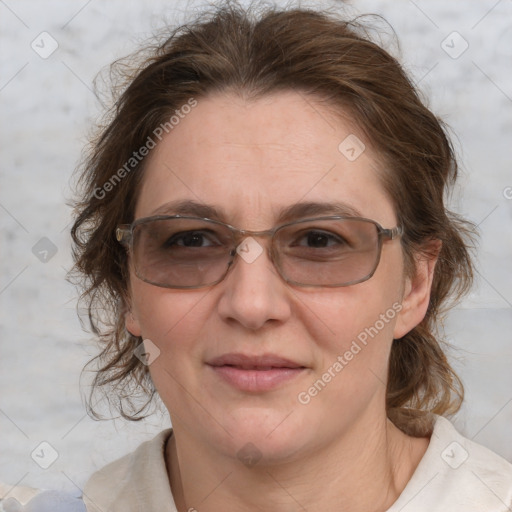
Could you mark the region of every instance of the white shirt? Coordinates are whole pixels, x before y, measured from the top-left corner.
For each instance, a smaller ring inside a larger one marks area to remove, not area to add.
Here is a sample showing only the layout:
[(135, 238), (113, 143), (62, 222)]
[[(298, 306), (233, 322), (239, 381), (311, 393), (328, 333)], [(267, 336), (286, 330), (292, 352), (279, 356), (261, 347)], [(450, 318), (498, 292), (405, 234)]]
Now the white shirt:
[[(463, 437), (446, 418), (437, 416), (428, 448), (410, 480), (396, 502), (389, 508), (387, 512), (512, 512), (512, 465), (490, 450)], [(133, 452), (95, 472), (85, 486), (83, 499), (89, 512), (177, 512), (169, 483), (164, 456), (165, 444), (173, 430), (169, 429), (160, 433), (153, 439), (142, 444)]]

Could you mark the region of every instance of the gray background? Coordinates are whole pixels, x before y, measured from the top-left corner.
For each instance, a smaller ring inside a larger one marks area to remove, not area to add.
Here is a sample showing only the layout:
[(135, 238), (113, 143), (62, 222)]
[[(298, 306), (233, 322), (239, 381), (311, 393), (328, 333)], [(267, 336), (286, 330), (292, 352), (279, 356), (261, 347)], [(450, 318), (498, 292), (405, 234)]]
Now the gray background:
[[(82, 331), (75, 311), (76, 291), (63, 279), (71, 264), (69, 231), (71, 216), (65, 200), (70, 197), (69, 178), (78, 161), (86, 135), (101, 108), (91, 90), (93, 77), (103, 66), (135, 49), (140, 41), (167, 22), (180, 22), (198, 3), (159, 1), (138, 2), (122, 0), (62, 1), (0, 0), (0, 107), (1, 111), (0, 266), (0, 446), (1, 454), (0, 482), (79, 492), (87, 477), (98, 467), (128, 451), (170, 423), (164, 412), (136, 425), (120, 421), (95, 422), (86, 416), (79, 389), (79, 371), (95, 351), (92, 337)], [(433, 110), (452, 127), (464, 174), (450, 204), (479, 225), (482, 235), (478, 255), (478, 275), (473, 294), (447, 318), (446, 333), (455, 348), (450, 354), (466, 385), (467, 400), (455, 423), (463, 433), (512, 461), (512, 283), (511, 252), (512, 176), (509, 168), (512, 125), (512, 1), (367, 1), (347, 3), (348, 12), (379, 12), (393, 25), (401, 43), (401, 60), (417, 82)], [(59, 454), (57, 460), (45, 471), (29, 455), (43, 441), (49, 442)], [(56, 51), (44, 60), (31, 47), (31, 41), (39, 42), (45, 30), (59, 43)], [(466, 44), (452, 32), (457, 31), (470, 46), (457, 58), (453, 58)], [(47, 249), (46, 262), (39, 259)]]

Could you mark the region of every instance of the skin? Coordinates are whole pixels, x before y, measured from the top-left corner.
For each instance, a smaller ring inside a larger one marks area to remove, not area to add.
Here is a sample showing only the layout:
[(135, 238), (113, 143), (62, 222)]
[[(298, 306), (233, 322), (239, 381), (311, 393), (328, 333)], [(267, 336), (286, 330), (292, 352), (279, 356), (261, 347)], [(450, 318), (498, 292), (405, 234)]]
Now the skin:
[[(289, 285), (278, 276), (265, 251), (251, 264), (239, 259), (224, 281), (212, 287), (192, 290), (166, 289), (142, 282), (132, 272), (130, 282), (130, 310), (126, 317), (127, 330), (156, 344), (162, 352), (149, 367), (154, 383), (171, 416), (174, 434), (165, 448), (171, 488), (179, 511), (263, 511), (322, 510), (379, 511), (388, 509), (403, 490), (428, 446), (428, 438), (412, 438), (399, 431), (386, 417), (384, 395), (391, 341), (404, 335), (421, 321), (427, 309), (435, 259), (418, 259), (416, 276), (406, 278), (400, 240), (384, 242), (380, 263), (373, 277), (365, 282), (342, 288), (304, 288)], [(311, 98), (290, 90), (250, 102), (233, 95), (219, 94), (200, 99), (197, 106), (151, 152), (136, 208), (136, 218), (151, 216), (159, 206), (176, 199), (191, 199), (224, 209), (229, 223), (242, 229), (262, 230), (274, 227), (279, 209), (301, 201), (339, 201), (359, 210), (362, 214), (388, 228), (396, 226), (395, 211), (379, 180), (380, 164), (370, 145), (352, 125)], [(239, 391), (217, 377), (204, 362), (228, 352), (255, 354), (273, 353), (296, 361), (308, 368), (302, 375), (271, 391), (257, 394)], [(374, 324), (397, 301), (404, 307), (306, 406), (296, 400), (299, 393), (308, 389), (349, 347), (358, 334)], [(366, 151), (351, 163), (337, 147), (352, 132), (366, 143)], [(245, 466), (236, 455), (249, 442), (256, 446), (262, 458), (252, 467)], [(258, 239), (264, 248), (269, 240)]]

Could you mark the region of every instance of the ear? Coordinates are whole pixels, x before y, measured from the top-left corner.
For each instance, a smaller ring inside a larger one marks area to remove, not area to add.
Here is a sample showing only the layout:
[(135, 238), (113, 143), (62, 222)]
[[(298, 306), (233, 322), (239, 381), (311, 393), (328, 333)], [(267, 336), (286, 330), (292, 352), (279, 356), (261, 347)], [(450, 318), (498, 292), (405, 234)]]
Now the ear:
[(134, 336), (141, 336), (141, 329), (140, 324), (137, 318), (135, 313), (133, 312), (133, 308), (130, 302), (127, 301), (125, 312), (124, 314), (125, 318), (125, 326), (128, 332)]
[(425, 251), (415, 257), (415, 271), (413, 277), (406, 277), (402, 302), (402, 308), (398, 314), (396, 323), (394, 329), (394, 339), (398, 339), (403, 337), (423, 320), (428, 308), (435, 267), (443, 243), (439, 240), (433, 240), (426, 245)]

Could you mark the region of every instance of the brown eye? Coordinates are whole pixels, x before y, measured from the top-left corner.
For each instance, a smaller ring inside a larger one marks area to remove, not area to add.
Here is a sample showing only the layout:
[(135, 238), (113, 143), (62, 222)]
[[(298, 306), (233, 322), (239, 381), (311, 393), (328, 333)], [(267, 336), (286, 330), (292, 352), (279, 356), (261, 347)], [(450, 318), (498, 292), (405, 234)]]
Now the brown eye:
[(323, 231), (311, 231), (302, 237), (302, 240), (305, 240), (308, 247), (317, 248), (323, 248), (330, 247), (344, 243), (343, 239), (331, 233)]
[(200, 231), (184, 231), (176, 234), (167, 239), (163, 245), (164, 248), (176, 246), (185, 247), (208, 247), (221, 245), (217, 237), (212, 232)]
[(349, 245), (345, 237), (333, 231), (327, 230), (312, 226), (312, 227), (306, 229), (302, 229), (294, 233), (291, 233), (288, 247), (300, 250), (305, 250), (309, 249), (313, 250), (317, 249), (336, 250), (342, 249)]

